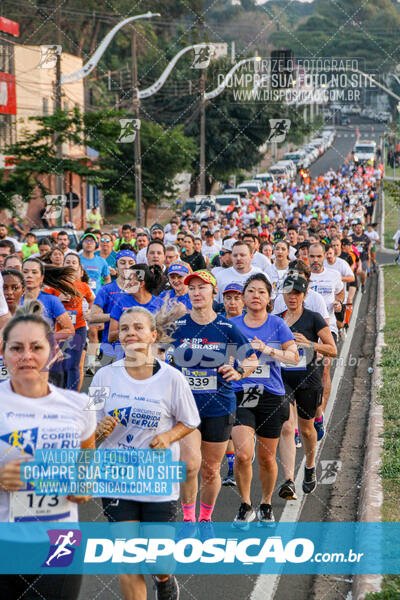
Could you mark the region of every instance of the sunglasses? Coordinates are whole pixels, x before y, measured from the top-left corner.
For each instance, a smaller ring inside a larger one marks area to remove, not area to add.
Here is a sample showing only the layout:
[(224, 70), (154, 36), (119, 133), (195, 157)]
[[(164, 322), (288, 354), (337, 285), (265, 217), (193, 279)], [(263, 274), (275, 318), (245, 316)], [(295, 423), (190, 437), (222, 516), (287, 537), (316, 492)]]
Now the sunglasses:
[(101, 242), (112, 242), (112, 239), (110, 238), (101, 238)]

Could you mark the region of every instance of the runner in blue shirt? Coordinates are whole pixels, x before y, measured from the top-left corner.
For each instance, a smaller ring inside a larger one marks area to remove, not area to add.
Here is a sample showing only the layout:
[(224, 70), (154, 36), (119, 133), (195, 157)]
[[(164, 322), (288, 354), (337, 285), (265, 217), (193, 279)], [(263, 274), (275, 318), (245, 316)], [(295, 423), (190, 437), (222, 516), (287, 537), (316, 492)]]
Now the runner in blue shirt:
[(191, 267), (183, 261), (175, 261), (168, 269), (168, 278), (172, 288), (171, 290), (166, 290), (160, 294), (160, 298), (164, 301), (168, 298), (168, 304), (178, 301), (183, 304), (190, 311), (192, 307), (189, 297), (187, 287), (184, 283), (184, 278), (192, 272)]
[[(201, 423), (198, 429), (181, 441), (181, 458), (187, 465), (186, 480), (181, 487), (181, 495), (184, 521), (195, 521), (195, 506), (198, 488), (198, 472), (201, 464), (200, 512), (199, 521), (210, 521), (216, 500), (221, 486), (220, 467), (232, 429), (236, 402), (232, 382), (253, 371), (257, 363), (255, 354), (247, 340), (229, 320), (213, 311), (213, 299), (216, 292), (216, 281), (214, 276), (204, 269), (188, 275), (183, 282), (188, 288), (189, 296), (193, 309), (176, 322), (176, 330), (172, 333), (173, 341), (168, 353), (171, 361), (185, 376), (192, 390), (201, 418)], [(235, 369), (232, 362), (236, 359), (242, 364)]]
[(152, 313), (156, 312), (162, 307), (163, 303), (162, 299), (153, 295), (152, 292), (158, 289), (161, 273), (161, 268), (156, 265), (150, 267), (145, 264), (138, 264), (133, 266), (129, 269), (130, 275), (125, 285), (125, 292), (116, 302), (111, 310), (110, 317), (110, 325), (108, 339), (110, 343), (118, 340), (118, 323), (123, 312), (127, 309), (136, 306), (140, 306), (147, 309)]
[(21, 299), (21, 305), (27, 300), (37, 299), (43, 306), (43, 315), (50, 323), (53, 329), (56, 323), (59, 325), (59, 329), (54, 335), (57, 340), (64, 340), (73, 336), (75, 332), (73, 324), (67, 311), (59, 298), (51, 294), (46, 293), (42, 291), (42, 286), (45, 285), (75, 296), (76, 292), (72, 284), (62, 278), (67, 271), (64, 267), (57, 267), (49, 265), (45, 267), (38, 258), (30, 258), (24, 261), (22, 269), (25, 282), (25, 289), (24, 294)]
[(289, 418), (289, 406), (285, 396), (285, 388), (282, 380), (280, 361), (291, 364), (297, 364), (299, 357), (293, 333), (282, 319), (269, 313), (272, 287), (264, 273), (256, 273), (245, 282), (243, 293), (246, 315), (231, 319), (257, 351), (259, 365), (250, 376), (235, 384), (237, 399), (236, 419), (232, 434), (236, 455), (235, 475), (242, 501), (234, 521), (242, 524), (254, 520), (256, 513), (251, 503), (250, 494), (252, 475), (251, 463), (254, 449), (254, 436), (257, 435), (257, 452), (262, 490), (262, 497), (257, 516), (260, 522), (274, 522), (271, 500), (278, 472), (276, 460), (276, 452), (283, 423)]
[(127, 249), (116, 253), (116, 260), (117, 280), (102, 287), (96, 296), (88, 322), (97, 323), (104, 323), (104, 328), (102, 334), (102, 339), (100, 348), (102, 353), (101, 360), (103, 367), (111, 363), (116, 357), (122, 358), (118, 351), (115, 344), (110, 344), (108, 339), (110, 320), (110, 314), (112, 309), (118, 300), (125, 292), (125, 273), (135, 264), (136, 256), (133, 251)]
[(97, 241), (97, 236), (93, 233), (86, 233), (81, 237), (82, 249), (82, 253), (80, 256), (82, 265), (88, 274), (89, 278), (89, 286), (96, 295), (98, 293), (102, 285), (110, 283), (111, 279), (109, 268), (105, 260), (100, 256), (95, 256), (95, 252)]

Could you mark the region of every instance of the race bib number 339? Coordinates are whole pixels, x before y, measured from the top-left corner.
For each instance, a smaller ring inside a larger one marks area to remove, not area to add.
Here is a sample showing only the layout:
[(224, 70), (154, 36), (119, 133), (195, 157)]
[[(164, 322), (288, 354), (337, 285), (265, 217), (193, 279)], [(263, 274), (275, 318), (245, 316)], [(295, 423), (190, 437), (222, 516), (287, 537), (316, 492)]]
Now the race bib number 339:
[(188, 382), (190, 387), (193, 392), (199, 392), (197, 393), (206, 392), (208, 393), (217, 391), (217, 369), (192, 369), (184, 368), (182, 372)]

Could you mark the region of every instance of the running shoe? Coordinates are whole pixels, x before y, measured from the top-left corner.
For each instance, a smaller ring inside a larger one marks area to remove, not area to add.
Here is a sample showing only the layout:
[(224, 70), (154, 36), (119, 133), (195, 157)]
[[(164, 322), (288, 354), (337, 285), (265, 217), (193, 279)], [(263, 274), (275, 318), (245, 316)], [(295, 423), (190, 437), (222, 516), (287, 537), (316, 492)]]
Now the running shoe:
[(286, 500), (296, 500), (297, 496), (295, 490), (295, 485), (293, 481), (289, 479), (288, 479), (281, 485), (279, 489), (278, 494), (280, 497)]
[(317, 441), (320, 441), (323, 437), (325, 433), (324, 424), (324, 416), (322, 413), (322, 420), (317, 422), (315, 420), (314, 423), (314, 428), (316, 429), (317, 435)]
[(295, 444), (296, 448), (301, 448), (302, 446), (302, 444), (299, 432), (296, 429), (295, 434)]
[(157, 578), (153, 577), (155, 585), (155, 596), (156, 600), (179, 600), (180, 596), (180, 592), (178, 582), (175, 576), (171, 575), (167, 580), (159, 582)]
[(312, 493), (315, 489), (317, 485), (316, 472), (316, 471), (315, 467), (309, 468), (305, 467), (304, 472), (304, 477), (302, 485), (303, 492), (306, 494)]
[(258, 519), (260, 523), (270, 524), (275, 522), (275, 519), (272, 511), (272, 507), (271, 504), (267, 504), (263, 503), (264, 504), (260, 504), (257, 514)]
[(199, 521), (199, 530), (200, 538), (203, 542), (207, 540), (208, 539), (215, 538), (215, 532), (213, 526), (213, 524), (211, 520), (203, 520)]
[(88, 365), (86, 369), (86, 375), (93, 376), (95, 375), (95, 366), (93, 365)]
[(233, 472), (232, 474), (230, 474), (228, 473), (226, 477), (222, 480), (222, 485), (225, 486), (237, 486)]
[(255, 519), (256, 515), (254, 508), (250, 505), (246, 503), (241, 503), (237, 514), (234, 519), (234, 523), (239, 525), (249, 523)]

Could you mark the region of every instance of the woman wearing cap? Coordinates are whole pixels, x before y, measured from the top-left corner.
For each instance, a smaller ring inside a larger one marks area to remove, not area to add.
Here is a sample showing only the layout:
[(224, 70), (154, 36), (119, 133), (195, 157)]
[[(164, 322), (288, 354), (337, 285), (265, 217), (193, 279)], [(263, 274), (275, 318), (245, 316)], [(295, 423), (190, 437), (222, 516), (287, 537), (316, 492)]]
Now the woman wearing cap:
[(304, 477), (302, 487), (305, 494), (311, 493), (316, 488), (315, 457), (317, 438), (317, 433), (314, 427), (314, 419), (316, 411), (322, 400), (322, 368), (317, 362), (317, 352), (325, 356), (334, 357), (338, 353), (328, 324), (324, 318), (318, 313), (305, 308), (303, 303), (307, 293), (308, 284), (306, 278), (299, 273), (292, 273), (285, 279), (282, 291), (287, 310), (280, 315), (293, 333), (299, 350), (300, 360), (297, 365), (282, 364), (282, 374), (287, 397), (290, 403), (290, 417), (283, 427), (280, 448), (280, 455), (286, 479), (279, 490), (279, 495), (287, 500), (295, 499), (294, 474), (296, 449), (294, 438), (295, 426), (294, 403), (296, 402), (299, 426), (303, 441), (306, 461)]
[[(181, 459), (178, 441), (192, 432), (198, 425), (200, 420), (192, 392), (184, 376), (171, 366), (155, 358), (152, 348), (157, 342), (164, 345), (170, 341), (169, 332), (174, 323), (182, 315), (183, 305), (177, 302), (171, 310), (166, 307), (154, 315), (142, 307), (133, 307), (123, 312), (118, 323), (120, 340), (126, 358), (100, 369), (93, 379), (92, 386), (105, 388), (109, 390), (104, 407), (98, 413), (98, 426), (96, 432), (96, 440), (103, 449), (124, 448), (163, 450), (170, 449), (173, 462)], [(139, 522), (176, 522), (179, 483), (173, 483), (171, 494), (120, 496), (102, 499), (104, 514), (110, 522), (134, 521)], [(122, 595), (125, 600), (144, 600), (147, 596), (144, 575), (126, 573), (119, 576)], [(176, 577), (167, 575), (154, 576), (158, 599), (179, 600), (179, 589)]]
[(206, 263), (204, 258), (201, 253), (201, 249), (202, 245), (200, 239), (200, 251), (196, 251), (195, 247), (196, 239), (192, 234), (186, 234), (184, 240), (184, 250), (182, 253), (182, 260), (190, 265), (193, 271), (201, 270), (206, 268)]
[(225, 310), (224, 316), (229, 319), (242, 315), (244, 306), (243, 295), (243, 286), (238, 283), (231, 283), (226, 286), (223, 292), (223, 302)]
[(189, 298), (187, 285), (185, 285), (184, 280), (192, 271), (190, 265), (189, 265), (183, 261), (176, 261), (170, 265), (168, 269), (168, 278), (170, 285), (171, 283), (172, 290), (166, 290), (160, 294), (160, 299), (164, 300), (166, 299), (169, 306), (171, 306), (171, 302), (181, 302), (189, 310), (191, 310), (192, 306)]
[(139, 264), (131, 266), (125, 273), (124, 292), (119, 298), (112, 308), (110, 315), (110, 325), (108, 339), (109, 343), (118, 341), (118, 334), (119, 330), (118, 323), (124, 311), (135, 306), (146, 308), (149, 312), (154, 313), (161, 309), (163, 302), (160, 298), (153, 295), (153, 292), (158, 289), (161, 275), (161, 268), (156, 265), (150, 267), (145, 264)]
[(254, 450), (254, 439), (257, 435), (257, 453), (262, 491), (261, 501), (257, 514), (259, 521), (268, 523), (274, 521), (271, 500), (278, 472), (276, 460), (276, 452), (283, 423), (289, 418), (289, 409), (281, 374), (280, 361), (296, 364), (299, 358), (293, 334), (283, 320), (269, 313), (271, 293), (271, 285), (264, 273), (257, 273), (249, 277), (244, 286), (243, 293), (246, 315), (231, 319), (257, 351), (260, 365), (248, 378), (234, 384), (237, 398), (236, 419), (232, 434), (235, 450), (235, 476), (242, 502), (234, 521), (242, 524), (254, 520), (256, 514), (251, 502), (252, 461)]
[[(236, 402), (232, 381), (240, 379), (253, 371), (256, 365), (256, 357), (247, 340), (233, 324), (220, 314), (216, 314), (212, 308), (214, 295), (216, 291), (216, 281), (213, 275), (207, 271), (201, 270), (188, 275), (185, 279), (192, 307), (191, 311), (176, 322), (177, 328), (173, 334), (172, 348), (168, 352), (170, 360), (185, 376), (193, 392), (201, 419), (200, 427), (181, 442), (181, 455), (187, 466), (187, 479), (181, 486), (181, 498), (184, 517), (184, 521), (195, 521), (195, 507), (198, 488), (198, 472), (200, 468), (201, 477), (199, 521), (210, 521), (216, 500), (221, 486), (220, 467), (232, 429)], [(231, 364), (236, 357), (241, 360), (241, 365), (235, 369)]]
[(88, 319), (88, 323), (104, 323), (104, 328), (102, 334), (102, 339), (100, 347), (102, 365), (105, 366), (115, 360), (117, 349), (115, 345), (110, 343), (108, 339), (110, 322), (110, 314), (113, 307), (124, 292), (125, 294), (126, 278), (126, 273), (130, 273), (129, 269), (136, 264), (136, 254), (130, 249), (119, 250), (116, 256), (116, 266), (117, 276), (116, 280), (102, 287), (96, 296)]

